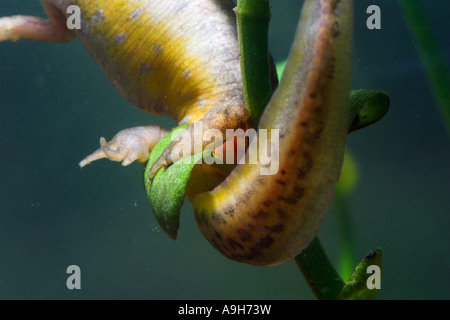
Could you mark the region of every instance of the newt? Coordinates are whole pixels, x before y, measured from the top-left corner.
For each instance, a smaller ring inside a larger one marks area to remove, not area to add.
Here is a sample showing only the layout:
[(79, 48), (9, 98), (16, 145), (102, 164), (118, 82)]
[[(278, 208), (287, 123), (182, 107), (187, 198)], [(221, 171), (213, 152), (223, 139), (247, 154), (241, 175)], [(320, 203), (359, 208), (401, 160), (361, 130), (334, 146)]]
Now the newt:
[[(213, 246), (228, 258), (255, 265), (276, 265), (290, 260), (307, 247), (317, 234), (333, 196), (334, 187), (340, 172), (349, 124), (349, 104), (352, 46), (352, 0), (306, 0), (284, 75), (266, 108), (257, 129), (279, 129), (279, 146), (271, 152), (279, 152), (279, 170), (273, 175), (260, 175), (262, 164), (239, 164), (230, 174), (211, 169), (214, 182), (206, 190), (201, 188), (190, 195), (199, 229)], [(41, 0), (49, 20), (27, 16), (4, 17), (0, 19), (0, 41), (24, 38), (43, 41), (68, 42), (77, 35), (116, 89), (134, 105), (146, 112), (173, 117), (178, 124), (189, 124), (184, 133), (195, 134), (193, 125), (201, 123), (203, 132), (209, 129), (217, 129), (225, 136), (226, 129), (246, 129), (254, 127), (244, 101), (233, 2), (226, 0)], [(167, 132), (158, 125), (121, 130), (109, 143), (102, 137), (101, 148), (80, 162), (81, 167), (101, 158), (109, 158), (127, 165), (135, 161), (147, 162), (150, 151)], [(170, 166), (175, 160), (170, 154), (177, 142), (167, 147), (149, 172), (149, 183), (160, 168)], [(77, 5), (81, 11), (81, 29), (69, 30), (66, 25), (69, 5)]]

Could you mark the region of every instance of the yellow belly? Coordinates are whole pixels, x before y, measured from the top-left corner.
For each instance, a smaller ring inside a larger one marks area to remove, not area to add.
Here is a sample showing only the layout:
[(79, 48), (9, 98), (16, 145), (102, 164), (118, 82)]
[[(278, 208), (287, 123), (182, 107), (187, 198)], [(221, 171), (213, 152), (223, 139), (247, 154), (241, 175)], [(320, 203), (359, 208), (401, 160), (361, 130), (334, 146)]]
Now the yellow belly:
[(82, 17), (82, 27), (79, 33), (80, 38), (91, 54), (97, 61), (111, 82), (131, 103), (147, 112), (163, 115), (170, 115), (179, 123), (191, 123), (201, 118), (210, 109), (216, 105), (231, 98), (242, 96), (238, 48), (235, 26), (230, 20), (234, 19), (231, 1), (206, 1), (192, 0), (188, 1), (114, 0), (78, 0), (74, 3), (80, 6)]

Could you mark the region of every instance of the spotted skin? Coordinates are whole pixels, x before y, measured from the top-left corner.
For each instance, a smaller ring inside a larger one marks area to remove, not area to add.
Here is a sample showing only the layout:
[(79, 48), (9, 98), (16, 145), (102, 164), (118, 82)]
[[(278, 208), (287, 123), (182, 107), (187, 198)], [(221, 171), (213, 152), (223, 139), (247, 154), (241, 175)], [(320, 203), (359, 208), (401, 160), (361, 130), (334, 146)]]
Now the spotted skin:
[(78, 36), (112, 83), (132, 104), (150, 113), (172, 116), (178, 123), (192, 123), (202, 118), (208, 110), (233, 98), (242, 99), (242, 91), (236, 33), (231, 3), (227, 1), (215, 1), (183, 0), (179, 1), (121, 0), (72, 0), (58, 2), (62, 13), (68, 4), (76, 4), (81, 8), (82, 23)]
[(341, 168), (348, 126), (348, 99), (350, 88), (352, 34), (352, 2), (348, 0), (335, 0), (325, 1), (307, 0), (302, 11), (302, 17), (285, 72), (278, 88), (265, 110), (260, 125), (261, 129), (280, 128), (279, 145), (279, 171), (273, 175), (260, 175), (261, 164), (238, 166), (225, 181), (212, 191), (198, 195), (193, 201), (199, 228), (212, 245), (231, 259), (256, 265), (276, 265), (290, 260), (307, 247), (317, 234), (328, 209)]
[[(276, 265), (290, 260), (303, 250), (317, 234), (332, 198), (342, 161), (348, 126), (348, 99), (350, 86), (351, 58), (352, 0), (305, 0), (302, 17), (283, 78), (266, 109), (260, 123), (260, 129), (280, 129), (279, 146), (272, 152), (279, 152), (279, 171), (273, 175), (260, 175), (261, 164), (237, 166), (227, 178), (219, 173), (221, 183), (210, 192), (200, 188), (188, 194), (194, 206), (196, 220), (200, 230), (212, 245), (228, 258), (255, 265)], [(224, 0), (41, 0), (51, 22), (34, 17), (20, 16), (0, 19), (0, 40), (24, 38), (60, 42), (72, 40), (74, 35), (65, 28), (66, 10), (69, 5), (77, 5), (81, 8), (82, 26), (76, 33), (113, 84), (131, 103), (147, 112), (172, 116), (179, 124), (203, 121), (205, 128), (232, 129), (249, 127), (249, 115), (244, 105), (234, 16), (231, 2)], [(102, 157), (129, 163), (134, 159), (128, 159), (130, 148), (141, 149), (146, 154), (166, 132), (153, 127), (120, 132), (109, 144), (102, 140), (102, 146), (84, 165)], [(160, 159), (159, 165), (170, 165), (170, 159), (166, 156)]]
[[(232, 1), (226, 0), (41, 0), (50, 21), (28, 16), (5, 17), (0, 19), (0, 40), (27, 38), (37, 40), (60, 42), (70, 41), (77, 35), (117, 90), (135, 106), (149, 113), (172, 116), (178, 124), (202, 122), (204, 130), (217, 129), (224, 133), (227, 128), (248, 128), (249, 115), (244, 102), (240, 68), (235, 16)], [(115, 137), (79, 163), (84, 166), (100, 158), (107, 158), (128, 164), (134, 161), (146, 161), (150, 150), (166, 132), (161, 130), (154, 138), (146, 136), (153, 128), (133, 129), (117, 133), (122, 137), (135, 136), (121, 141), (147, 141), (136, 145), (117, 144)], [(81, 10), (81, 30), (67, 30), (66, 21), (73, 12), (66, 13), (70, 5), (76, 5)], [(161, 165), (171, 164), (172, 160), (168, 155), (175, 145), (168, 145), (166, 153), (159, 158), (156, 164)], [(107, 148), (115, 148), (116, 153), (106, 152)], [(127, 154), (135, 155), (131, 160)]]

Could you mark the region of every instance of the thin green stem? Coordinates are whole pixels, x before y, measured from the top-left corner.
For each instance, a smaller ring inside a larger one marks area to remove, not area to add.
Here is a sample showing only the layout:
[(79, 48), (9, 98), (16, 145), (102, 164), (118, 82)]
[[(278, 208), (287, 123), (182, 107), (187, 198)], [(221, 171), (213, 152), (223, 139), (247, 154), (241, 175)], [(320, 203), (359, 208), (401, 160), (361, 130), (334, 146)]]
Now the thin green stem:
[[(337, 216), (339, 235), (340, 253), (338, 270), (344, 280), (347, 281), (350, 277), (353, 271), (356, 259), (355, 256), (355, 239), (353, 229), (353, 225), (351, 217), (351, 212), (349, 206), (349, 199), (358, 182), (358, 168), (349, 151), (347, 150), (345, 154), (342, 168), (339, 180), (336, 186), (334, 205), (334, 211)], [(350, 110), (355, 109), (355, 107), (351, 105)], [(359, 110), (354, 116), (360, 114)], [(367, 107), (364, 111), (368, 112)], [(351, 121), (353, 124), (355, 121)]]
[[(241, 70), (246, 104), (251, 114), (253, 125), (257, 125), (266, 105), (272, 94), (272, 90), (268, 49), (268, 24), (270, 19), (269, 0), (239, 0), (236, 10), (240, 52)], [(346, 285), (329, 259), (317, 236), (308, 247), (295, 257), (295, 261), (312, 291), (318, 299), (337, 299)], [(360, 114), (360, 108), (354, 112)]]
[(339, 265), (338, 269), (340, 274), (345, 281), (349, 279), (353, 271), (355, 263), (355, 244), (353, 231), (353, 227), (348, 206), (348, 200), (346, 195), (337, 188), (335, 198), (335, 211), (337, 215), (338, 219), (338, 225), (340, 236), (340, 250)]
[(239, 0), (235, 9), (237, 21), (241, 69), (245, 100), (247, 107), (250, 111), (252, 124), (256, 127), (263, 112), (272, 94), (268, 47), (268, 32), (270, 17), (270, 11), (269, 0)]
[(295, 258), (297, 265), (315, 296), (319, 299), (334, 299), (337, 297), (344, 287), (344, 283), (327, 256), (318, 238), (316, 237), (308, 248), (307, 248)]
[(421, 3), (419, 0), (399, 0), (409, 27), (415, 41), (418, 52), (424, 67), (445, 124), (450, 135), (450, 75), (442, 53), (428, 21)]

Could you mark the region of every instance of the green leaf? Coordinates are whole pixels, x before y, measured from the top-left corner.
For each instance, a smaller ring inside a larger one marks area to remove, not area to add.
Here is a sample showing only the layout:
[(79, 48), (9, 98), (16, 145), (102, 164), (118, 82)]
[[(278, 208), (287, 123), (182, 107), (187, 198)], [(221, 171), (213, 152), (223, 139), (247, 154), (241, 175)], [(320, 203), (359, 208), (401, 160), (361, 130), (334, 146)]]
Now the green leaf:
[(198, 154), (183, 159), (173, 164), (166, 169), (161, 168), (150, 184), (148, 180), (148, 173), (152, 165), (161, 154), (167, 145), (184, 129), (189, 125), (185, 124), (174, 129), (154, 147), (152, 151), (144, 173), (144, 181), (147, 197), (155, 217), (160, 226), (172, 239), (176, 239), (179, 226), (180, 211), (185, 199), (186, 188), (190, 178), (191, 172), (196, 162), (201, 159), (202, 154)]
[[(362, 128), (366, 127), (375, 123), (385, 116), (389, 109), (390, 101), (388, 94), (378, 90), (357, 89), (350, 92), (350, 120), (349, 133)], [(287, 60), (276, 62), (276, 68), (278, 76), (281, 78), (285, 68)]]
[(349, 133), (368, 126), (375, 123), (385, 116), (389, 108), (390, 101), (388, 95), (382, 91), (361, 89), (359, 90), (352, 90), (350, 94), (350, 117), (351, 123), (349, 129)]
[(423, 2), (419, 0), (400, 0), (399, 2), (408, 26), (411, 32), (413, 39), (413, 43), (416, 47), (420, 57), (429, 82), (441, 113), (442, 119), (450, 135), (450, 75), (448, 67), (448, 61), (444, 52), (440, 46), (438, 39), (426, 14)]
[[(377, 293), (378, 293), (378, 289), (373, 288), (373, 289), (368, 288), (367, 282), (372, 275), (371, 271), (368, 274), (368, 267), (374, 265), (379, 267), (380, 273), (382, 269), (382, 255), (381, 250), (377, 249), (366, 256), (356, 267), (350, 279), (344, 286), (337, 299), (354, 300), (365, 300), (374, 299)], [(381, 280), (381, 273), (380, 275), (380, 282)]]

